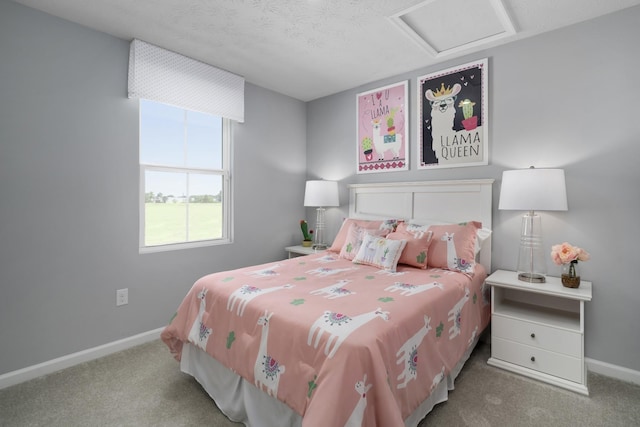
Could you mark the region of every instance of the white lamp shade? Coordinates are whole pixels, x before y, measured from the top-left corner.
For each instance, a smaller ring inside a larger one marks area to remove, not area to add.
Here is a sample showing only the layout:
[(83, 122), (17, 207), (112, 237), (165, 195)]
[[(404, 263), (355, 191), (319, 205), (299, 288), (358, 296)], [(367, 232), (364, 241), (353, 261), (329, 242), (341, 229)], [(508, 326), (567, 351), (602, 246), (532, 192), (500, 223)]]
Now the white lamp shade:
[(544, 169), (528, 168), (530, 169), (503, 171), (499, 205), (499, 210), (544, 211), (568, 211), (564, 169)]
[(304, 206), (309, 207), (332, 207), (339, 206), (339, 202), (338, 183), (334, 181), (316, 180), (311, 180), (306, 182)]

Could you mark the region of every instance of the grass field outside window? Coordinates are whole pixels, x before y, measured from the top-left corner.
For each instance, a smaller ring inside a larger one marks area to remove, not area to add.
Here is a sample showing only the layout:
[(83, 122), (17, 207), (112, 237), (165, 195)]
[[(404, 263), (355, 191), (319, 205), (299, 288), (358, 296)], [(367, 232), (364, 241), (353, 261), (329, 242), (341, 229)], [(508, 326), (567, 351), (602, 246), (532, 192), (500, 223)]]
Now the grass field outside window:
[[(145, 245), (152, 246), (188, 241), (196, 241), (218, 239), (222, 237), (222, 203), (188, 203), (169, 203), (145, 203)], [(187, 230), (187, 211), (189, 216), (188, 227), (189, 236), (185, 236), (185, 230)]]

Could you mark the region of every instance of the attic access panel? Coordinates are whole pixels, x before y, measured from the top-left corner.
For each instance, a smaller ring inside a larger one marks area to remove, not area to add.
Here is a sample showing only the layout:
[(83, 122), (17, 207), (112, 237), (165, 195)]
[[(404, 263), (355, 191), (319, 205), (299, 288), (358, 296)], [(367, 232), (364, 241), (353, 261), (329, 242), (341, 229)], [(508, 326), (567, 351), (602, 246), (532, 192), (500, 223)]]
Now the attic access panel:
[(515, 29), (507, 13), (501, 0), (426, 0), (412, 7), (399, 12), (389, 18), (402, 32), (433, 56), (438, 57), (457, 52), (497, 40), (515, 34)]

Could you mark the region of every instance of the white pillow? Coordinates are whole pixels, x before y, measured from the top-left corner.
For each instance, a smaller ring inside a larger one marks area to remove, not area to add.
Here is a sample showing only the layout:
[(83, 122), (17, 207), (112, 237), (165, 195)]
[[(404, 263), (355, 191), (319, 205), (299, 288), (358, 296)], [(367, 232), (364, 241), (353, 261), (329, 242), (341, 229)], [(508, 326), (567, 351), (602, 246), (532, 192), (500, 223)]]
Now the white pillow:
[(367, 233), (364, 237), (362, 244), (352, 263), (369, 265), (393, 272), (395, 273), (398, 261), (406, 244), (406, 240), (390, 240), (383, 237), (375, 236)]
[(354, 223), (349, 226), (349, 228), (345, 242), (340, 252), (339, 257), (344, 259), (353, 260), (362, 244), (366, 233), (377, 236), (385, 236), (389, 234), (388, 229), (369, 229), (361, 227)]
[(493, 231), (487, 228), (481, 228), (479, 230), (478, 228), (476, 235), (477, 237), (476, 242), (475, 251), (476, 257), (478, 254), (482, 248), (483, 243), (491, 236), (492, 232)]

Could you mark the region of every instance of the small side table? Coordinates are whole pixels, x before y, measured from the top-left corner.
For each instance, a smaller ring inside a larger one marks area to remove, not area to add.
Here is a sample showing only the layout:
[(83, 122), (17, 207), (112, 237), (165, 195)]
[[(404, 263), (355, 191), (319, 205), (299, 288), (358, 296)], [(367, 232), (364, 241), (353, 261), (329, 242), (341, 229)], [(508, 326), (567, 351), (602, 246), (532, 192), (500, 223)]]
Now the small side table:
[(583, 394), (588, 395), (586, 366), (584, 352), (584, 303), (592, 300), (592, 282), (581, 281), (579, 288), (568, 288), (563, 286), (559, 278), (547, 276), (546, 283), (529, 283), (518, 280), (516, 272), (501, 270), (497, 270), (486, 279), (486, 284), (491, 285), (491, 355), (488, 364)]
[(311, 247), (305, 247), (301, 245), (296, 245), (294, 246), (289, 246), (284, 248), (288, 253), (288, 258), (293, 258), (298, 256), (307, 255), (324, 252), (324, 249), (314, 249)]

